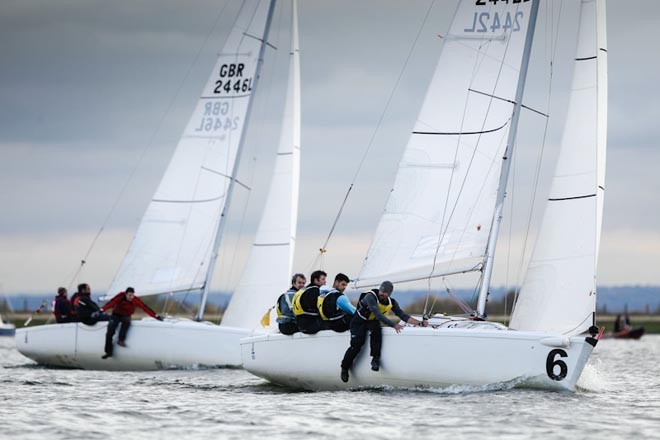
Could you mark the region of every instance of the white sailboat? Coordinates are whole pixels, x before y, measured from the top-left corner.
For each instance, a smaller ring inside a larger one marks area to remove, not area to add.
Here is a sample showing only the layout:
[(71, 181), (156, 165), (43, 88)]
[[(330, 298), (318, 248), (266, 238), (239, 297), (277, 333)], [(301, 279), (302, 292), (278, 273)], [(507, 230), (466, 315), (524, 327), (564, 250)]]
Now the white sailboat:
[[(508, 383), (521, 386), (573, 390), (598, 339), (594, 331), (597, 253), (601, 227), (606, 139), (606, 73), (605, 0), (582, 0), (575, 67), (569, 103), (568, 118), (543, 222), (510, 327), (492, 322), (437, 315), (430, 318), (430, 327), (407, 327), (398, 335), (392, 328), (384, 328), (380, 372), (371, 371), (366, 346), (353, 366), (348, 384), (340, 380), (340, 362), (349, 344), (349, 335), (323, 331), (315, 335), (296, 334), (292, 337), (274, 333), (242, 339), (243, 367), (254, 374), (278, 384), (312, 390), (357, 388), (374, 386), (435, 387)], [(482, 279), (476, 313), (484, 317), (496, 243), (520, 113), (527, 110), (522, 101), (539, 4), (538, 0), (493, 2), (465, 0), (458, 6), (424, 103), (402, 159), (392, 191), (356, 285), (375, 286), (382, 281), (405, 282), (481, 270)]]
[(1, 314), (0, 316), (0, 336), (14, 336), (15, 332), (15, 325), (12, 323), (3, 321)]
[[(139, 296), (178, 292), (203, 292), (197, 320), (202, 319), (234, 184), (238, 182), (236, 176), (253, 96), (256, 90), (264, 55), (269, 45), (268, 37), (275, 5), (275, 0), (245, 0), (230, 34), (159, 186), (144, 216), (129, 250), (110, 288), (112, 294), (132, 285)], [(167, 317), (163, 323), (150, 318), (133, 321), (125, 348), (117, 347), (112, 358), (102, 360), (106, 323), (89, 326), (79, 323), (53, 324), (20, 329), (16, 337), (18, 351), (30, 358), (45, 365), (93, 369), (124, 370), (151, 370), (170, 367), (207, 366), (241, 366), (239, 339), (250, 334), (259, 322), (254, 313), (260, 314), (272, 304), (272, 295), (288, 285), (295, 238), (300, 156), (299, 73), (296, 10), (294, 3), (289, 80), (283, 128), (270, 187), (250, 258), (221, 325)], [(271, 261), (266, 284), (256, 273), (255, 265), (260, 266), (265, 257)]]

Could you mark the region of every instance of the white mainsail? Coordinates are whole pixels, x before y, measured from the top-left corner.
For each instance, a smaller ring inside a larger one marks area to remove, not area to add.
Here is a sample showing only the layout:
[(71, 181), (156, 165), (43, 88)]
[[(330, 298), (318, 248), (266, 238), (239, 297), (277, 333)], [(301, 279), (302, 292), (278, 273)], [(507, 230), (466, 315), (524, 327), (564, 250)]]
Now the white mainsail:
[(132, 285), (141, 296), (170, 292), (195, 290), (203, 288), (213, 252), (221, 216), (226, 203), (234, 174), (238, 148), (242, 138), (249, 106), (258, 75), (257, 69), (262, 41), (267, 28), (270, 1), (247, 0), (242, 3), (241, 9), (210, 77), (204, 88), (197, 104), (157, 190), (143, 217), (132, 243), (108, 292), (111, 295)]
[(392, 281), (409, 281), (480, 269), (484, 260), (493, 217), (499, 179), (519, 78), (521, 62), (530, 16), (530, 1), (520, 2), (461, 2), (454, 17), (437, 66), (416, 124), (403, 155), (392, 191), (356, 285), (363, 286), (376, 284), (386, 278)]
[(605, 0), (583, 0), (581, 4), (577, 51), (566, 125), (549, 197), (538, 237), (512, 318), (510, 327), (519, 330), (540, 330), (565, 334), (577, 334), (585, 331), (592, 325), (596, 299), (596, 273), (603, 209), (607, 114), (607, 52), (606, 43)]
[(263, 313), (273, 302), (273, 297), (287, 289), (292, 271), (297, 221), (300, 166), (300, 70), (297, 13), (297, 0), (292, 1), (292, 21), (289, 78), (282, 130), (266, 202), (253, 244), (243, 273), (222, 320), (222, 325), (237, 327), (250, 327), (257, 326)]

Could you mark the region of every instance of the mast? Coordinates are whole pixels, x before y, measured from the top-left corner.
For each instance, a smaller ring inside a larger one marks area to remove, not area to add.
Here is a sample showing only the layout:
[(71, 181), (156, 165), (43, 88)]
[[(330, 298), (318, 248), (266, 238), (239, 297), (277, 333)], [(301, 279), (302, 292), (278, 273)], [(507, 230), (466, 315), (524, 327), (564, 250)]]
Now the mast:
[(511, 165), (519, 118), (522, 107), (522, 102), (532, 45), (539, 5), (539, 0), (532, 0), (529, 23), (527, 31), (520, 71), (520, 77), (516, 91), (514, 108), (512, 113), (510, 129), (508, 134), (507, 145), (503, 159), (503, 164), (500, 178), (492, 227), (489, 235), (486, 259), (482, 270), (483, 278), (479, 294), (477, 306), (477, 312), (479, 316), (484, 317), (486, 302), (492, 274), (494, 257), (500, 224), (501, 224), (503, 208), (510, 168)]
[[(233, 189), (236, 179), (241, 157), (241, 153), (245, 142), (245, 134), (242, 135), (236, 153), (236, 157), (227, 191), (227, 199), (220, 216), (218, 228), (214, 242), (208, 269), (205, 280), (202, 295), (196, 320), (202, 321), (208, 297), (210, 286), (218, 255), (218, 251), (222, 240), (223, 231), (226, 224), (225, 218), (232, 199)], [(260, 73), (263, 62), (265, 50), (267, 43), (276, 0), (270, 0), (270, 3), (263, 38), (261, 42), (258, 60), (255, 72), (254, 83), (252, 87), (252, 94), (253, 96), (256, 92), (260, 77)], [(247, 108), (246, 117), (246, 124), (249, 124), (253, 102), (250, 98)]]
[(300, 157), (300, 71), (297, 18), (297, 0), (291, 2), (291, 44), (289, 60), (289, 73), (279, 143), (272, 167), (272, 174), (255, 237), (240, 279), (226, 308), (221, 322), (222, 326), (251, 329), (258, 325), (263, 315), (273, 304), (273, 293), (278, 291), (288, 284), (292, 271), (296, 237), (299, 191)]

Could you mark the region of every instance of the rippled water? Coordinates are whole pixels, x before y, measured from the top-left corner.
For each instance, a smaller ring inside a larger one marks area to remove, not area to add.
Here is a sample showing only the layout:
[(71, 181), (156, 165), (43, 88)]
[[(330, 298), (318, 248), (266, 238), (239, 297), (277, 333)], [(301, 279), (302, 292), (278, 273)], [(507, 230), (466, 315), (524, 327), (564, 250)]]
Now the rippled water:
[(660, 336), (650, 335), (639, 341), (605, 340), (600, 342), (579, 382), (580, 389), (575, 393), (560, 393), (508, 388), (500, 384), (485, 388), (454, 387), (442, 390), (387, 390), (328, 392), (296, 392), (274, 386), (241, 370), (200, 370), (127, 373), (47, 369), (37, 366), (16, 352), (12, 338), (0, 338), (0, 439), (63, 439), (72, 437), (101, 438), (246, 438), (351, 438), (390, 439), (412, 436), (416, 438), (472, 438), (476, 435), (503, 438), (631, 438), (660, 438)]

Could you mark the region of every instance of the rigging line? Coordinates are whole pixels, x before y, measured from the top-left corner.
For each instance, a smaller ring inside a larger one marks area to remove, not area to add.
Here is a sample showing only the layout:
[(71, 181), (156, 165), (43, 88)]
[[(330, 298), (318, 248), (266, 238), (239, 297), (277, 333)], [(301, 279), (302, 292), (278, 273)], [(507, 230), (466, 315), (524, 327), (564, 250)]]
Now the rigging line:
[[(549, 119), (546, 119), (545, 124), (543, 138), (535, 172), (535, 179), (531, 196), (531, 205), (527, 221), (527, 226), (522, 246), (522, 253), (517, 277), (516, 288), (514, 295), (511, 314), (513, 314), (521, 288), (523, 268), (527, 252), (527, 245), (531, 228), (532, 218), (534, 210), (540, 177), (540, 171), (545, 149), (548, 131)], [(554, 62), (558, 46), (558, 41), (560, 33), (559, 29), (563, 4), (563, 0), (560, 0), (557, 16), (556, 33), (553, 40), (551, 40), (551, 53), (549, 65), (548, 92), (547, 104), (548, 108), (548, 113), (550, 114), (550, 108), (552, 92)], [(552, 15), (552, 25), (551, 32), (554, 27), (554, 12)]]
[(348, 199), (350, 193), (359, 175), (367, 157), (374, 143), (377, 134), (388, 110), (391, 102), (400, 82), (421, 34), (424, 28), (436, 0), (432, 0), (427, 10), (421, 25), (413, 42), (387, 100), (384, 108), (373, 131), (368, 144), (361, 159), (348, 189), (335, 218), (331, 229), (321, 249), (325, 250), (330, 240)]
[[(446, 225), (439, 238), (435, 253), (431, 272), (428, 274), (430, 279), (437, 264), (437, 258), (441, 244), (449, 228), (449, 226), (454, 214), (467, 180), (467, 177), (477, 151), (482, 135), (479, 135), (478, 139), (467, 167), (465, 177), (462, 182), (455, 202)], [(454, 168), (450, 178), (450, 185), (447, 194), (441, 227), (443, 227), (450, 192), (454, 174)], [(504, 62), (501, 62), (499, 70), (493, 88), (493, 92), (499, 83), (500, 78), (504, 67)], [(495, 98), (491, 97), (486, 112), (481, 129), (483, 130), (494, 99)], [(467, 111), (467, 104), (466, 104), (463, 111), (463, 115), (461, 125), (461, 132), (464, 124)], [(478, 68), (476, 64), (470, 83), (470, 88), (476, 77)], [(511, 38), (508, 38), (503, 57), (505, 60), (510, 44)], [(457, 156), (461, 137), (458, 136), (454, 162)]]

